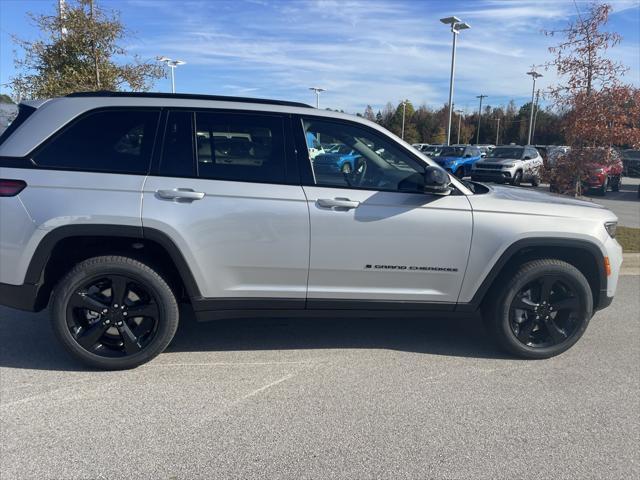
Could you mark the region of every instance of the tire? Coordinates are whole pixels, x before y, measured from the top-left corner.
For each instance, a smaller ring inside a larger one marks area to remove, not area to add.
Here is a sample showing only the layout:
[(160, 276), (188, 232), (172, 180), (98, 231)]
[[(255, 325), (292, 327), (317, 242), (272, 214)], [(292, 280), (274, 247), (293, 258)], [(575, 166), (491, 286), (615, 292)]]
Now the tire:
[(465, 172), (464, 167), (459, 167), (455, 172), (454, 174), (457, 178), (462, 179), (464, 178), (465, 174)]
[(532, 178), (531, 185), (535, 188), (537, 188), (540, 184), (540, 178), (536, 175), (535, 174)]
[(606, 193), (608, 189), (609, 184), (609, 180), (607, 177), (604, 181), (603, 185), (599, 188), (595, 190), (595, 193), (599, 196), (606, 196)]
[(518, 186), (521, 184), (522, 178), (523, 176), (522, 171), (517, 171), (511, 182), (512, 185), (514, 186)]
[[(586, 329), (593, 313), (593, 297), (589, 283), (582, 273), (572, 265), (558, 259), (542, 259), (528, 262), (519, 267), (513, 276), (503, 277), (500, 285), (488, 297), (483, 310), (483, 320), (488, 330), (500, 347), (505, 351), (518, 357), (528, 359), (542, 359), (555, 356), (567, 350), (578, 341)], [(533, 299), (533, 290), (539, 285), (541, 295), (547, 281), (553, 284), (548, 290), (555, 293), (546, 305), (537, 299)], [(520, 296), (523, 290), (530, 287), (530, 300)], [(572, 310), (562, 309), (562, 302), (570, 302)], [(564, 298), (558, 293), (572, 293)], [(519, 305), (524, 305), (526, 310), (517, 309)], [(556, 312), (548, 311), (555, 305)], [(531, 305), (539, 305), (535, 311)]]
[(161, 353), (174, 337), (179, 321), (179, 311), (175, 294), (161, 275), (147, 265), (135, 259), (119, 256), (101, 256), (88, 259), (79, 263), (59, 281), (54, 290), (51, 308), (51, 321), (55, 335), (69, 353), (76, 359), (90, 367), (107, 370), (119, 370), (133, 368), (149, 361)]
[(621, 183), (621, 177), (619, 176), (615, 177), (614, 176), (613, 182), (611, 186), (612, 191), (614, 192), (618, 192), (620, 191)]
[(341, 169), (342, 173), (347, 174), (351, 174), (352, 172), (352, 168), (350, 164), (351, 163), (346, 162), (342, 167)]

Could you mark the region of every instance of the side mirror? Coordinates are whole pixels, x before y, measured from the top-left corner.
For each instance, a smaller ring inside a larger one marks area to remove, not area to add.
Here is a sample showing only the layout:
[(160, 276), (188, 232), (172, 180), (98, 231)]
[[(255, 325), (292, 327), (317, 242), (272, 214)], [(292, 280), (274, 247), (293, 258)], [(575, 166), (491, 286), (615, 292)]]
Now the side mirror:
[(450, 194), (451, 192), (449, 177), (447, 173), (441, 169), (433, 166), (427, 166), (424, 175), (424, 192), (436, 195), (441, 195), (445, 196)]

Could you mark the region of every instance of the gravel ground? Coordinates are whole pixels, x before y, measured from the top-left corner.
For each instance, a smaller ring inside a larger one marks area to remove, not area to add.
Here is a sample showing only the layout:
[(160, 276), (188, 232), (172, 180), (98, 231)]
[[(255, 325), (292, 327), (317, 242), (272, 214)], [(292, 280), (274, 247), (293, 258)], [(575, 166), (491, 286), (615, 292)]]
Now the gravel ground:
[(557, 479), (594, 478), (630, 479), (640, 477), (640, 294), (640, 276), (622, 276), (618, 294), (611, 308), (597, 314), (582, 340), (564, 355), (545, 361), (523, 361), (506, 358), (496, 351), (475, 318), (417, 320), (268, 320), (221, 322), (199, 325), (186, 318), (168, 351), (146, 366), (127, 372), (88, 372), (72, 362), (54, 342), (46, 313), (28, 314), (0, 307), (0, 363), (1, 479), (146, 478), (175, 479), (208, 478), (319, 478)]

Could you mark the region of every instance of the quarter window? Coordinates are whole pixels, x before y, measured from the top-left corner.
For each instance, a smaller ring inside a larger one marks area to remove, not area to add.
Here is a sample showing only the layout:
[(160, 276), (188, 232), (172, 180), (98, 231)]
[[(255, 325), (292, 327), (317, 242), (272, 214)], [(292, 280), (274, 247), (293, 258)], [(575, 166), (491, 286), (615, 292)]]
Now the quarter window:
[(148, 171), (159, 115), (159, 111), (139, 110), (106, 110), (89, 114), (71, 125), (56, 136), (40, 151), (33, 157), (36, 164), (47, 167), (89, 171), (144, 174)]
[(284, 183), (286, 175), (286, 166), (283, 127), (283, 121), (280, 117), (270, 116), (207, 112), (196, 114), (196, 143), (198, 174), (200, 178), (253, 182)]

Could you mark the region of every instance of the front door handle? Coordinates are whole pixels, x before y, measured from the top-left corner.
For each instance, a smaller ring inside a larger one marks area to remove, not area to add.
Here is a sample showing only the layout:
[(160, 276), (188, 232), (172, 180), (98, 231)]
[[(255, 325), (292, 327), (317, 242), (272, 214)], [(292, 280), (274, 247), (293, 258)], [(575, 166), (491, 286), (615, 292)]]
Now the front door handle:
[(360, 201), (353, 201), (347, 198), (335, 198), (333, 199), (318, 199), (317, 202), (318, 206), (324, 208), (336, 208), (347, 209), (347, 210), (356, 208), (360, 205)]
[(197, 192), (192, 189), (186, 188), (175, 188), (177, 189), (161, 190), (156, 190), (156, 194), (162, 199), (179, 200), (186, 200), (190, 201), (203, 199), (205, 196), (205, 192)]

